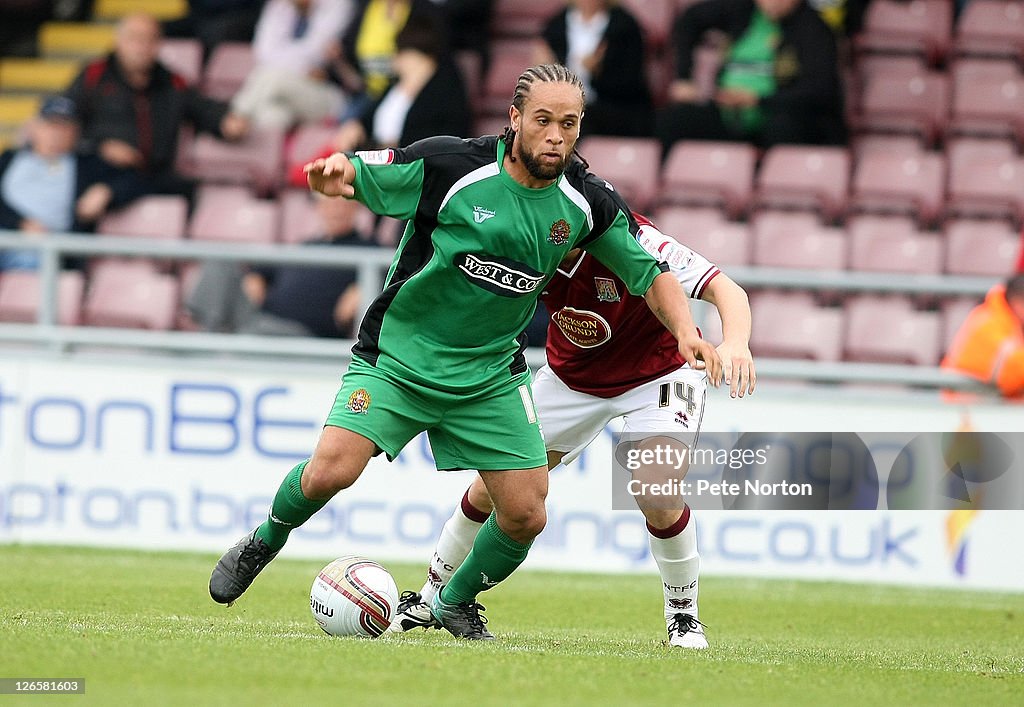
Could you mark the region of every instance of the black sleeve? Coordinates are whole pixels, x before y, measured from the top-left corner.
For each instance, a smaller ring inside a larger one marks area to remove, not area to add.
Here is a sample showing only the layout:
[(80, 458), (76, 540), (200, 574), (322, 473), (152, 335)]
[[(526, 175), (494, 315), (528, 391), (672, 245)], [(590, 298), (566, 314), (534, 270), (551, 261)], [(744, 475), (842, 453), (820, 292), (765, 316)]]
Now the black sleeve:
[(408, 145), (428, 137), (448, 135), (462, 137), (467, 137), (471, 131), (469, 103), (464, 85), (456, 67), (450, 60), (443, 60), (435, 74), (416, 97), (408, 112), (401, 136), (401, 145)]
[(599, 70), (592, 78), (592, 85), (601, 99), (633, 103), (645, 101), (649, 96), (645, 76), (645, 50), (643, 33), (639, 24), (634, 17), (620, 8), (616, 7), (611, 10), (611, 17), (604, 39), (607, 46), (606, 54)]
[[(0, 229), (18, 230), (25, 217), (14, 209), (0, 194)], [(6, 150), (0, 156), (0, 179), (10, 165), (17, 150)]]
[(93, 109), (91, 101), (91, 92), (86, 87), (86, 69), (83, 69), (65, 90), (63, 95), (75, 102), (76, 109), (81, 127), (78, 149), (87, 152), (94, 151), (98, 146), (95, 141), (88, 134), (87, 128), (93, 121)]
[(92, 186), (99, 183), (106, 184), (112, 190), (112, 198), (108, 208), (115, 209), (125, 205), (142, 196), (145, 192), (142, 181), (130, 170), (117, 169), (94, 154), (85, 154), (78, 157), (78, 173), (76, 189), (76, 198), (81, 196), (84, 192)]
[(753, 0), (703, 0), (688, 7), (675, 21), (672, 33), (672, 42), (676, 52), (676, 79), (691, 80), (694, 66), (694, 53), (706, 33), (713, 29), (723, 31), (733, 36), (748, 25), (753, 12)]
[(769, 109), (785, 108), (830, 110), (842, 104), (838, 54), (835, 34), (813, 9), (805, 5), (783, 26), (783, 43), (778, 52), (794, 51), (800, 71), (789, 81), (780, 81), (775, 93), (760, 100), (761, 105)]
[(220, 124), (229, 109), (227, 104), (204, 96), (198, 91), (191, 87), (184, 88), (185, 114), (198, 130), (208, 132), (221, 137)]

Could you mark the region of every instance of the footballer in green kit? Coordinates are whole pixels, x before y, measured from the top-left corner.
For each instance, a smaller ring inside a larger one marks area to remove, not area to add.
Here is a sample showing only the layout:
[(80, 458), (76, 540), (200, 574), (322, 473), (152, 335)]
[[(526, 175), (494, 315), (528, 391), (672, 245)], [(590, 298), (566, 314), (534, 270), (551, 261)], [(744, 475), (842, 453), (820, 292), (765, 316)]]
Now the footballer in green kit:
[(438, 469), (477, 469), (494, 503), (494, 511), (480, 531), (469, 555), (431, 607), (440, 624), (455, 636), (471, 639), (494, 638), (485, 627), (476, 595), (508, 577), (524, 561), (532, 541), (544, 527), (548, 478), (544, 445), (531, 395), (523, 332), (532, 317), (541, 289), (569, 250), (583, 247), (611, 269), (635, 295), (644, 295), (653, 312), (677, 338), (681, 355), (695, 367), (702, 360), (714, 385), (721, 379), (721, 364), (713, 347), (699, 338), (678, 281), (635, 241), (636, 223), (609, 183), (591, 174), (573, 154), (584, 107), (582, 83), (563, 65), (542, 65), (525, 70), (517, 83), (505, 136), (466, 140), (449, 137), (429, 138), (405, 148), (333, 155), (305, 166), (311, 188), (329, 196), (358, 199), (376, 213), (409, 221), (380, 295), (372, 302), (361, 324), (352, 359), (313, 455), (287, 474), (274, 499), (268, 519), (227, 552), (218, 563), (209, 582), (212, 598), (226, 604), (238, 598), (284, 545), (289, 532), (306, 521), (334, 495), (354, 483), (372, 456), (383, 452), (392, 460), (413, 437), (426, 430)]

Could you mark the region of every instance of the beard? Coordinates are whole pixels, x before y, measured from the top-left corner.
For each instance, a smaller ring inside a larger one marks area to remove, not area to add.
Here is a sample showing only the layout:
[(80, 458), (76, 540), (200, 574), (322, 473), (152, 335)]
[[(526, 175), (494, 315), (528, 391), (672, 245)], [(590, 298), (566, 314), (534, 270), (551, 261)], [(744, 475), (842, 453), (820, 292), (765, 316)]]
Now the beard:
[(565, 170), (569, 158), (563, 157), (557, 162), (553, 164), (542, 164), (536, 155), (520, 149), (520, 157), (524, 166), (533, 178), (541, 180), (550, 180), (557, 179)]

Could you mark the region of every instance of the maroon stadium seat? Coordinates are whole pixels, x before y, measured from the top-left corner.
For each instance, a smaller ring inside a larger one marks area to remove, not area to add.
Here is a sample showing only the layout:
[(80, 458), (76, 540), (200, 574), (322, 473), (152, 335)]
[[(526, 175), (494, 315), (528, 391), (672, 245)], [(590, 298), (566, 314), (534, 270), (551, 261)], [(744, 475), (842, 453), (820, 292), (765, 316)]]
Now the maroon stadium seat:
[(945, 156), (938, 154), (924, 153), (914, 156), (895, 153), (871, 153), (864, 156), (855, 167), (851, 193), (851, 210), (856, 211), (910, 213), (926, 224), (935, 223), (941, 214), (946, 176)]
[(160, 61), (170, 69), (182, 77), (191, 86), (198, 86), (202, 75), (203, 51), (201, 43), (197, 39), (181, 38), (166, 38), (161, 41), (158, 56)]
[(142, 238), (177, 240), (184, 239), (188, 208), (187, 200), (183, 196), (163, 195), (152, 195), (143, 197), (121, 209), (110, 213), (101, 219), (97, 227), (97, 232), (104, 235), (124, 236)]
[(921, 141), (918, 137), (910, 135), (893, 135), (865, 133), (854, 137), (852, 148), (854, 166), (858, 163), (864, 155), (875, 153), (884, 153), (916, 156), (923, 151)]
[(818, 210), (829, 220), (838, 219), (846, 210), (849, 184), (850, 154), (847, 148), (788, 145), (779, 145), (769, 149), (764, 156), (756, 180), (755, 204), (760, 207), (809, 208)]
[(338, 130), (337, 125), (327, 124), (320, 122), (309, 122), (298, 125), (285, 145), (284, 169), (289, 174), (294, 167), (300, 167), (319, 156), (324, 149), (333, 143), (333, 139)]
[(682, 141), (672, 146), (662, 171), (662, 188), (659, 201), (664, 204), (715, 205), (721, 206), (733, 218), (743, 216), (748, 209), (751, 200), (756, 154), (755, 148), (748, 143), (727, 142)]
[(819, 307), (808, 293), (786, 293), (764, 292), (751, 297), (752, 321), (751, 349), (756, 356), (776, 357), (828, 361), (840, 360), (842, 350), (843, 314), (841, 309)]
[(238, 92), (254, 65), (253, 49), (249, 43), (239, 42), (227, 42), (217, 45), (212, 51), (203, 75), (203, 92), (210, 97), (226, 101), (230, 100)]
[(947, 210), (948, 216), (963, 216), (1011, 219), (1019, 224), (1024, 218), (1024, 161), (1016, 156), (979, 155), (957, 160), (950, 170)]
[(111, 264), (93, 273), (84, 306), (84, 322), (93, 326), (140, 328), (158, 330), (169, 330), (174, 328), (179, 301), (179, 284), (176, 276), (150, 272), (133, 264), (125, 264), (119, 268)]
[(217, 198), (215, 194), (206, 191), (197, 200), (196, 207), (188, 227), (188, 234), (192, 239), (262, 243), (272, 243), (278, 241), (279, 223), (279, 207), (275, 202), (250, 198), (238, 201)]
[(478, 116), (503, 116), (507, 122), (509, 108), (519, 76), (534, 63), (534, 46), (531, 41), (505, 39), (491, 42), (491, 63), (483, 82), (483, 94), (480, 98)]
[(932, 366), (937, 365), (940, 357), (940, 320), (937, 312), (918, 312), (905, 297), (895, 296), (863, 295), (848, 299), (845, 305), (847, 325), (844, 340), (844, 358), (853, 361), (888, 363), (900, 363)]
[(809, 213), (767, 212), (759, 213), (753, 220), (753, 264), (767, 267), (816, 269), (823, 270), (843, 270), (846, 266), (846, 237), (841, 229), (825, 229), (816, 216)]
[(944, 242), (938, 236), (919, 231), (911, 218), (897, 216), (862, 215), (851, 219), (848, 225), (850, 241), (850, 269), (883, 272), (927, 274), (938, 274), (942, 272)]
[[(0, 273), (0, 321), (26, 323), (37, 323), (40, 301), (39, 276), (36, 272), (22, 271), (7, 271)], [(85, 279), (82, 273), (77, 271), (68, 271), (59, 273), (58, 280), (57, 305), (57, 323), (66, 326), (73, 326), (81, 323), (81, 311), (85, 285)]]
[(601, 136), (590, 136), (579, 141), (577, 149), (590, 165), (591, 171), (613, 184), (630, 206), (640, 211), (647, 211), (658, 195), (661, 147), (659, 142), (652, 138), (632, 138)]
[(673, 0), (621, 0), (621, 5), (636, 18), (643, 30), (648, 52), (660, 52), (666, 43), (671, 29), (675, 8)]
[(957, 22), (954, 46), (956, 53), (964, 55), (991, 56), (1024, 57), (1024, 9), (1019, 2), (1003, 0), (971, 0), (964, 9)]
[(699, 253), (712, 262), (722, 266), (750, 264), (751, 236), (749, 227), (745, 224), (726, 221), (717, 210), (704, 208), (666, 207), (657, 211), (653, 220), (658, 228), (693, 250)]
[(916, 53), (922, 55), (931, 63), (938, 64), (950, 49), (952, 29), (952, 1), (945, 0), (872, 0), (865, 13), (863, 29), (856, 39), (856, 46), (859, 51), (889, 53)]
[(226, 142), (206, 133), (196, 136), (193, 152), (193, 174), (201, 180), (254, 185), (259, 191), (270, 192), (276, 189), (284, 175), (283, 162), (284, 132), (272, 129), (252, 130), (245, 138), (237, 142)]
[(1001, 221), (975, 220), (952, 220), (946, 223), (944, 229), (946, 244), (945, 270), (950, 274), (988, 276), (1003, 278), (1007, 277), (1013, 272), (1015, 262), (1021, 246), (1021, 239), (1017, 230), (1010, 227), (1008, 223)]
[[(492, 36), (498, 38), (516, 37), (531, 38), (538, 37), (546, 20), (558, 11), (558, 7), (547, 0), (497, 0), (494, 7), (492, 25)], [(527, 68), (528, 64), (524, 64), (520, 70)]]
[(859, 131), (910, 133), (919, 135), (929, 144), (934, 144), (943, 134), (947, 124), (950, 105), (950, 89), (948, 77), (942, 72), (930, 71), (911, 76), (893, 76), (881, 74), (870, 77), (866, 82), (862, 94), (860, 113), (854, 123)]
[(288, 244), (299, 243), (321, 235), (322, 229), (315, 204), (309, 190), (297, 189), (288, 189), (278, 195), (281, 223), (281, 242)]
[(948, 351), (959, 329), (973, 308), (980, 303), (980, 298), (957, 297), (945, 300), (940, 306), (942, 326), (942, 351)]
[(958, 78), (954, 83), (952, 115), (949, 128), (952, 133), (964, 135), (993, 136), (1012, 136), (1024, 145), (1024, 75), (1010, 76), (980, 75)]
[(981, 157), (1014, 158), (1017, 154), (1016, 144), (1010, 139), (971, 137), (953, 137), (946, 141), (946, 152), (949, 169), (954, 169), (963, 163)]

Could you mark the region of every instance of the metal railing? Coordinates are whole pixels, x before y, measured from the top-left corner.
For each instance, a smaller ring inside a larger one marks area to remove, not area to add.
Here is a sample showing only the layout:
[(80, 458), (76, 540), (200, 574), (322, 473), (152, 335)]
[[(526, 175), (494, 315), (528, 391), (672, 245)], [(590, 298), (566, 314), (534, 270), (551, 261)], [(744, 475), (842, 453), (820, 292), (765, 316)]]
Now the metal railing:
[[(40, 251), (40, 304), (38, 324), (0, 324), (0, 343), (29, 345), (65, 353), (80, 347), (112, 347), (168, 353), (204, 353), (219, 355), (279, 357), (335, 363), (347, 361), (352, 342), (302, 337), (277, 337), (173, 331), (164, 332), (93, 327), (57, 326), (56, 296), (60, 259), (66, 256), (127, 256), (179, 261), (238, 261), (250, 263), (299, 264), (321, 267), (348, 267), (356, 269), (362, 297), (360, 317), (379, 290), (394, 254), (389, 250), (338, 246), (297, 246), (223, 243), (203, 241), (164, 241), (64, 233), (29, 239), (17, 232), (0, 231), (0, 249), (34, 249)], [(990, 278), (926, 275), (899, 275), (858, 272), (739, 267), (729, 267), (729, 275), (743, 286), (956, 296), (982, 296), (995, 282)], [(991, 388), (971, 378), (932, 367), (901, 365), (758, 359), (759, 377), (839, 384), (863, 383), (991, 392)], [(527, 354), (534, 367), (543, 364), (543, 350), (531, 349)]]

